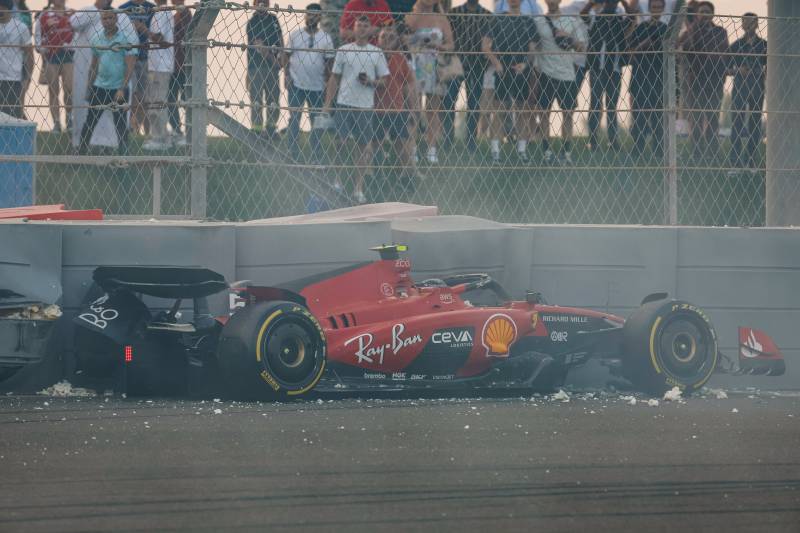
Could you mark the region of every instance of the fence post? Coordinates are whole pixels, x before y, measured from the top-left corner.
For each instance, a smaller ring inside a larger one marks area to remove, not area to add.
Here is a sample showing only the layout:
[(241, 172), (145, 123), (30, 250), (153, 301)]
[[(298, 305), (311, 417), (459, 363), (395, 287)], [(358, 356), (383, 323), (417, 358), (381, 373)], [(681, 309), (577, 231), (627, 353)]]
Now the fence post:
[(797, 31), (800, 27), (800, 4), (795, 0), (770, 0), (769, 4), (767, 73), (766, 88), (767, 133), (766, 162), (766, 225), (771, 226), (800, 225), (800, 178), (797, 173), (800, 168), (800, 123), (797, 116), (800, 111), (800, 42), (797, 38)]
[(207, 110), (208, 106), (207, 89), (207, 59), (208, 37), (219, 10), (225, 3), (219, 0), (203, 0), (193, 16), (186, 34), (189, 68), (187, 79), (186, 94), (188, 100), (187, 113), (187, 127), (190, 143), (191, 171), (190, 212), (191, 218), (200, 219), (207, 217), (207, 129), (208, 123)]
[(664, 191), (665, 195), (666, 215), (666, 222), (670, 225), (678, 225), (678, 202), (677, 143), (676, 122), (677, 106), (676, 91), (676, 54), (678, 37), (683, 24), (686, 12), (685, 0), (678, 0), (675, 5), (674, 12), (670, 18), (664, 44), (663, 78), (664, 78), (662, 103), (663, 107), (663, 151), (665, 174)]

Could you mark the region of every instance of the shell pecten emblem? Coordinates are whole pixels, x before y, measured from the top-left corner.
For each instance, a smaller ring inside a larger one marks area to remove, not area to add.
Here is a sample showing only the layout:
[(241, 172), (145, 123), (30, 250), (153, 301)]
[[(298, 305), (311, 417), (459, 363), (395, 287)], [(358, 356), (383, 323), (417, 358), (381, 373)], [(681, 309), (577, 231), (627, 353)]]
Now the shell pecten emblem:
[(486, 350), (486, 357), (508, 357), (510, 351), (510, 347), (515, 341), (517, 337), (517, 327), (511, 318), (507, 315), (501, 313), (490, 316), (484, 325), (482, 332), (481, 339), (483, 345)]

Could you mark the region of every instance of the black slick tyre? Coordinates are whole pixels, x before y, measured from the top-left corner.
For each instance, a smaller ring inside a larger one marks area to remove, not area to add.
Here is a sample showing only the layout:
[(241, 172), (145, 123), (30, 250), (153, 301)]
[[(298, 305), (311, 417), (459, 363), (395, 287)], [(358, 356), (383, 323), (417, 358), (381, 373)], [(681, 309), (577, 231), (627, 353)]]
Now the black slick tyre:
[(642, 305), (626, 322), (623, 329), (622, 352), (623, 374), (637, 389), (650, 394), (659, 395), (674, 387), (678, 387), (685, 396), (705, 385), (716, 367), (718, 359), (717, 335), (709, 319), (702, 309), (685, 301), (673, 300), (659, 300)]
[(321, 377), (325, 369), (326, 349), (324, 334), (316, 318), (301, 304), (283, 301), (259, 302), (246, 307), (233, 314), (222, 330), (217, 351), (217, 359), (229, 396), (248, 400), (298, 397), (312, 390)]

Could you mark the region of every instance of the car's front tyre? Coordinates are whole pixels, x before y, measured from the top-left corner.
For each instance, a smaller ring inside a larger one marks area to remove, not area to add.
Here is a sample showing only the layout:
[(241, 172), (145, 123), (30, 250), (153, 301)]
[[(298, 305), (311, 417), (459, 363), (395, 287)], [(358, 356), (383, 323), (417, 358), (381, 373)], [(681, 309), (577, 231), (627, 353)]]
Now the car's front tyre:
[(676, 386), (685, 394), (689, 394), (703, 386), (708, 380), (716, 367), (718, 359), (717, 337), (713, 326), (704, 311), (691, 303), (677, 300), (659, 300), (642, 305), (626, 322), (623, 329), (622, 351), (623, 373), (637, 389), (652, 394), (659, 395)]

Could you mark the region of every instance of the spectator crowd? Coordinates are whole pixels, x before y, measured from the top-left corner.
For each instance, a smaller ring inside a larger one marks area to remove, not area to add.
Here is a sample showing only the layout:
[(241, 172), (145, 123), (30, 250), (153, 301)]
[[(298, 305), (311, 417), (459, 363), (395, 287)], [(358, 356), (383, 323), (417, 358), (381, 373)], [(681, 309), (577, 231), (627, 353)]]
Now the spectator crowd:
[[(286, 31), (267, 0), (256, 0), (246, 27), (246, 80), (252, 129), (276, 142), (282, 137), (292, 161), (321, 163), (323, 132), (332, 127), (341, 139), (352, 138), (356, 147), (353, 183), (354, 198), (365, 201), (363, 182), (378, 153), (394, 157), (404, 179), (415, 181), (419, 162), (435, 166), (454, 138), (456, 101), (464, 94), (465, 145), (469, 153), (478, 153), (487, 138), (488, 154), (494, 164), (572, 165), (575, 113), (588, 116), (587, 149), (621, 153), (619, 109), (630, 110), (633, 155), (663, 157), (664, 57), (675, 0), (637, 0), (577, 1), (495, 0), (493, 13), (474, 0), (453, 7), (445, 0), (349, 0), (338, 15), (338, 27), (332, 29), (320, 4), (308, 4), (301, 24)], [(0, 0), (0, 111), (22, 118), (36, 53), (41, 57), (40, 83), (47, 86), (53, 132), (71, 131), (73, 145), (83, 154), (93, 145), (113, 146), (125, 153), (130, 135), (145, 135), (144, 150), (158, 151), (185, 143), (179, 105), (186, 84), (184, 43), (191, 15), (181, 0), (129, 1), (112, 8), (110, 0), (96, 0), (92, 9), (70, 10), (63, 0), (51, 0), (46, 9), (32, 16), (22, 0)], [(688, 127), (694, 157), (718, 153), (719, 118), (726, 78), (733, 76), (730, 165), (734, 169), (756, 168), (764, 99), (767, 44), (759, 35), (757, 16), (749, 12), (742, 17), (743, 36), (731, 44), (727, 30), (716, 23), (713, 2), (690, 1), (684, 26), (677, 29), (679, 110)], [(306, 109), (309, 117), (308, 150), (300, 140), (301, 118)], [(281, 98), (288, 102), (288, 125), (281, 135)], [(579, 97), (585, 83), (588, 87), (588, 105), (582, 106)], [(630, 94), (630, 104), (620, 102)], [(551, 140), (551, 128), (559, 133)]]

